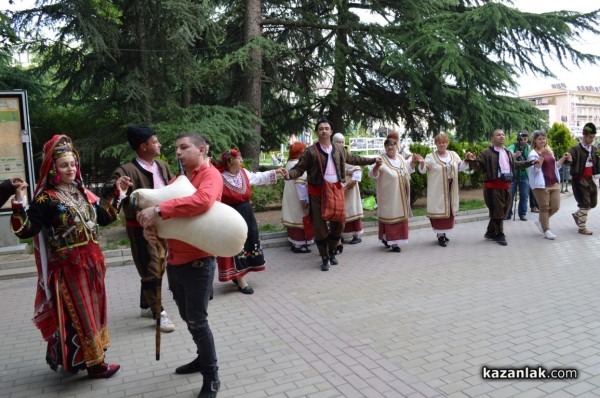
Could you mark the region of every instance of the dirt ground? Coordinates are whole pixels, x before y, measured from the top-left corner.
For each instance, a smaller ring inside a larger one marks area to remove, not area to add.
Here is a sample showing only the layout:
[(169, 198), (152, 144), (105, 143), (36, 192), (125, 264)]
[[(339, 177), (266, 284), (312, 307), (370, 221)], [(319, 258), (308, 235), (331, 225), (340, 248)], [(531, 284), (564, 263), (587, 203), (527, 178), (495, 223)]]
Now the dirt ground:
[[(281, 220), (281, 210), (280, 209), (276, 210), (272, 210), (263, 212), (256, 212), (255, 215), (259, 226), (270, 224), (282, 227)], [(473, 199), (483, 199), (482, 193), (482, 189), (466, 189), (460, 191), (460, 198), (464, 200)], [(426, 207), (426, 197), (418, 198), (413, 207), (414, 208)], [(376, 211), (364, 211), (365, 216), (376, 216)]]

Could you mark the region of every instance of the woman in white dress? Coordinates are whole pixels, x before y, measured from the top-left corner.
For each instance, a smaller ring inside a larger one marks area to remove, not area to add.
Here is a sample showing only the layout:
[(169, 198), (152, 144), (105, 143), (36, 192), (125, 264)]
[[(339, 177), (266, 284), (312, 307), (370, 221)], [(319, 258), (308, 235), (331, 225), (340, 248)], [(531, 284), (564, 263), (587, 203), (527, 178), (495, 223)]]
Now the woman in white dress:
[[(307, 247), (314, 243), (314, 232), (306, 226), (311, 226), (308, 215), (309, 207), (309, 203), (306, 179), (306, 171), (302, 176), (294, 180), (285, 180), (282, 202), (282, 224), (287, 227), (288, 240), (291, 244), (291, 250), (295, 253), (309, 253), (311, 250)], [(286, 165), (286, 170), (291, 170), (298, 162), (300, 156), (306, 148), (306, 144), (302, 142), (295, 142), (290, 146), (288, 161)]]
[(443, 247), (446, 247), (449, 241), (447, 236), (454, 226), (454, 218), (459, 209), (459, 195), (458, 172), (468, 170), (468, 164), (461, 160), (456, 152), (448, 150), (449, 138), (446, 134), (440, 133), (433, 138), (437, 149), (428, 155), (421, 161), (418, 169), (420, 173), (427, 174), (427, 216), (429, 217), (433, 230), (437, 236), (438, 244)]
[(386, 247), (391, 247), (393, 252), (401, 252), (400, 245), (408, 243), (408, 218), (412, 216), (410, 205), (410, 174), (414, 172), (416, 164), (422, 159), (419, 154), (414, 154), (409, 162), (405, 161), (403, 157), (398, 153), (398, 133), (390, 133), (384, 143), (385, 153), (381, 155), (382, 161), (369, 168), (369, 175), (377, 180), (377, 216), (379, 220), (379, 238)]

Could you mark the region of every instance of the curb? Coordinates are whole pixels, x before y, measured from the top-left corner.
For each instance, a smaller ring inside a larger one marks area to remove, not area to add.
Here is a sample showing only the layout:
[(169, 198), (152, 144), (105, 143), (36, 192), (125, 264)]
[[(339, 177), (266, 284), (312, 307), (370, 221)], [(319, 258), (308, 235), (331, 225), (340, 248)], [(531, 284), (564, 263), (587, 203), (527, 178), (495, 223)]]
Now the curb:
[[(0, 255), (0, 280), (31, 277), (37, 275), (34, 256), (33, 254), (23, 254), (14, 256), (11, 260), (8, 255)], [(133, 261), (130, 248), (125, 249), (107, 250), (103, 252), (105, 257), (107, 267), (118, 266), (132, 265)], [(260, 234), (261, 244), (262, 248), (272, 248), (289, 246), (285, 230), (280, 232), (272, 232)], [(479, 209), (463, 212), (459, 212), (455, 219), (455, 224), (485, 220), (488, 219), (488, 209)], [(412, 217), (409, 222), (409, 229), (418, 229), (430, 227), (429, 219), (426, 216)], [(363, 236), (369, 236), (378, 234), (378, 221), (369, 221), (363, 223)]]
[[(0, 280), (30, 277), (37, 275), (34, 256), (33, 254), (5, 255), (0, 254)], [(111, 250), (104, 251), (105, 260), (107, 267), (117, 266), (132, 265), (133, 261), (130, 248)], [(285, 231), (278, 232), (260, 233), (261, 246), (264, 248), (269, 248), (289, 246), (287, 235)], [(459, 211), (455, 218), (456, 224), (486, 220), (489, 218), (487, 208), (467, 211)], [(410, 230), (430, 227), (429, 219), (425, 216), (414, 217), (409, 220), (409, 228)], [(363, 222), (363, 236), (369, 236), (378, 234), (378, 221)], [(561, 192), (561, 198), (569, 197), (573, 195), (571, 191)]]

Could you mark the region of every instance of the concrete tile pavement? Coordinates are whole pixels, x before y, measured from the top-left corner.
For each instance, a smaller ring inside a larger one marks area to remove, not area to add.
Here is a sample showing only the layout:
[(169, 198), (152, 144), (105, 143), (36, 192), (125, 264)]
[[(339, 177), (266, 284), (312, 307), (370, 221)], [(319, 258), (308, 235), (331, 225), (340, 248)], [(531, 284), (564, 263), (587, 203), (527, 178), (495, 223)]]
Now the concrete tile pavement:
[[(447, 248), (438, 247), (431, 229), (411, 230), (409, 244), (399, 253), (388, 252), (373, 236), (365, 237), (360, 245), (348, 246), (329, 272), (320, 272), (318, 254), (292, 254), (287, 247), (267, 248), (268, 271), (247, 277), (257, 293), (250, 296), (240, 294), (232, 283), (215, 283), (215, 297), (209, 308), (209, 317), (216, 341), (222, 383), (220, 397), (475, 397), (600, 396), (600, 303), (596, 248), (600, 237), (600, 209), (590, 211), (589, 227), (597, 232), (591, 236), (579, 235), (570, 214), (576, 207), (573, 198), (563, 198), (561, 210), (551, 220), (552, 231), (559, 236), (555, 241), (545, 240), (533, 224), (534, 214), (528, 222), (506, 221), (507, 248), (483, 239), (486, 220), (456, 225)], [(31, 322), (35, 278), (0, 280), (4, 320), (0, 328), (0, 397), (194, 397), (203, 383), (200, 375), (182, 376), (173, 374), (174, 368), (194, 358), (195, 349), (166, 287), (163, 291), (164, 304), (178, 330), (162, 336), (162, 360), (154, 360), (154, 328), (151, 320), (139, 317), (137, 274), (133, 266), (109, 267), (106, 282), (109, 295), (109, 318), (112, 343), (106, 359), (122, 364), (122, 370), (111, 379), (90, 381), (84, 376), (52, 372), (45, 363), (42, 338)], [(492, 367), (543, 366), (547, 368), (577, 368), (579, 379), (564, 381), (536, 380), (482, 380), (482, 365)]]

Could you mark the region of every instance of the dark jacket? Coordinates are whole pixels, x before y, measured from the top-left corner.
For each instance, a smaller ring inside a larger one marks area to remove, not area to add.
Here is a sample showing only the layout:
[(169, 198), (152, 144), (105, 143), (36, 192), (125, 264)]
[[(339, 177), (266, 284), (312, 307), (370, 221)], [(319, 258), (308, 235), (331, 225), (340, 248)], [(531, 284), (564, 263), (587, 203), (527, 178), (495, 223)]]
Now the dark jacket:
[[(114, 195), (116, 190), (115, 183), (122, 176), (127, 176), (131, 178), (132, 185), (127, 192), (127, 195), (121, 203), (125, 216), (126, 220), (136, 220), (136, 210), (130, 206), (129, 199), (130, 194), (137, 189), (144, 188), (154, 188), (152, 173), (146, 170), (135, 160), (118, 167), (113, 173), (110, 182), (104, 185), (102, 189), (102, 196), (108, 199)], [(172, 178), (172, 174), (165, 162), (159, 160), (155, 160), (158, 166), (160, 172), (167, 185)]]
[[(323, 181), (323, 174), (327, 166), (328, 154), (323, 151), (318, 142), (306, 148), (302, 154), (298, 162), (289, 172), (290, 179), (295, 179), (299, 177), (307, 170), (307, 182), (311, 185), (322, 185)], [(349, 153), (342, 144), (332, 144), (332, 156), (339, 181), (345, 181), (345, 163), (360, 166), (374, 164), (376, 159), (363, 157)], [(317, 154), (321, 157), (322, 167), (320, 166)]]
[[(484, 182), (492, 181), (500, 177), (499, 152), (495, 150), (493, 146), (490, 146), (482, 151), (478, 156), (476, 160), (471, 161), (467, 161), (470, 167), (474, 170), (482, 169), (485, 173), (484, 178)], [(516, 161), (512, 152), (505, 148), (504, 149), (508, 155), (512, 174), (516, 176), (516, 171), (527, 168), (531, 165), (529, 161), (525, 160), (521, 161)]]
[(0, 207), (4, 205), (7, 200), (15, 193), (15, 189), (10, 179), (8, 179), (0, 183)]
[[(583, 146), (580, 142), (569, 150), (572, 157), (572, 161), (567, 163), (570, 164), (570, 172), (571, 176), (575, 176), (578, 177), (582, 175), (584, 170), (585, 166), (589, 153)], [(597, 152), (599, 148), (592, 146), (592, 160), (593, 164), (592, 168), (593, 170), (592, 174), (595, 175), (600, 174), (600, 159)]]

